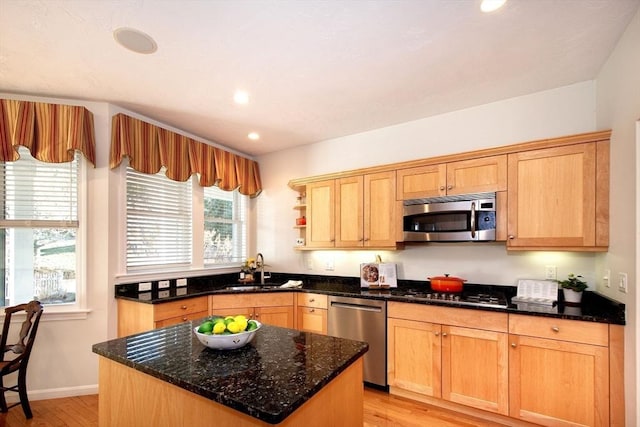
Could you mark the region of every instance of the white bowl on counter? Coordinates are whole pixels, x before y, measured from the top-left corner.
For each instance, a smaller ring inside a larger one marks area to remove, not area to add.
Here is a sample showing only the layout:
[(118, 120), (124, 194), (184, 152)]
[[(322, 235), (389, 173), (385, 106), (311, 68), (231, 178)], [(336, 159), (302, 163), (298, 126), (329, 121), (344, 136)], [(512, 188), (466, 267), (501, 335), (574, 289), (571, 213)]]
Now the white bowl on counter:
[(228, 334), (224, 335), (220, 334), (211, 334), (211, 335), (198, 332), (199, 325), (193, 329), (194, 333), (202, 344), (209, 348), (217, 350), (231, 350), (240, 348), (251, 342), (257, 332), (262, 326), (261, 322), (255, 321), (257, 324), (257, 328), (251, 331), (246, 331), (233, 334)]

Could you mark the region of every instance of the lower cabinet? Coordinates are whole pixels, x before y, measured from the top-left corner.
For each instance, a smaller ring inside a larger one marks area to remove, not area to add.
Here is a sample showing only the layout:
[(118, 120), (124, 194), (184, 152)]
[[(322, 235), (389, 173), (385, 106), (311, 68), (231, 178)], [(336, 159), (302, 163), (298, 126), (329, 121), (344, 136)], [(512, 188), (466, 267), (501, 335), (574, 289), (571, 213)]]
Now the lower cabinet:
[(328, 300), (327, 295), (308, 293), (298, 293), (296, 296), (296, 329), (303, 331), (323, 334), (327, 334), (327, 318)]
[(472, 407), (505, 415), (508, 415), (508, 369), (507, 314), (424, 305), (388, 302), (388, 380), (391, 393), (401, 394), (406, 391), (420, 395), (442, 399)]
[(511, 315), (509, 327), (512, 333), (509, 337), (510, 347), (510, 416), (542, 425), (567, 426), (610, 426), (609, 395), (609, 325), (600, 323), (588, 323), (561, 319), (537, 318), (533, 322), (529, 316)]
[(164, 303), (154, 304), (150, 304), (121, 299), (117, 299), (118, 319), (118, 337), (126, 336), (192, 320), (208, 316), (208, 296), (202, 296)]
[(283, 293), (279, 292), (270, 294), (263, 293), (259, 294), (237, 294), (211, 295), (209, 302), (211, 315), (235, 315), (242, 314), (251, 319), (255, 319), (265, 324), (290, 328), (294, 328), (294, 294), (290, 292)]

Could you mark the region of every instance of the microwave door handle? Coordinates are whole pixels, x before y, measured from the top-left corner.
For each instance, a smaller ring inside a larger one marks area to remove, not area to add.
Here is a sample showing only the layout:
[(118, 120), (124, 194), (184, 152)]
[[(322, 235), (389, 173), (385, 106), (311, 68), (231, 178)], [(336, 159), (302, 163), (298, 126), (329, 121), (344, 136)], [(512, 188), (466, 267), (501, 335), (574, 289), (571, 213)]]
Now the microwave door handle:
[(471, 202), (471, 219), (470, 223), (471, 227), (471, 237), (475, 239), (476, 231), (476, 217), (475, 206), (475, 202)]

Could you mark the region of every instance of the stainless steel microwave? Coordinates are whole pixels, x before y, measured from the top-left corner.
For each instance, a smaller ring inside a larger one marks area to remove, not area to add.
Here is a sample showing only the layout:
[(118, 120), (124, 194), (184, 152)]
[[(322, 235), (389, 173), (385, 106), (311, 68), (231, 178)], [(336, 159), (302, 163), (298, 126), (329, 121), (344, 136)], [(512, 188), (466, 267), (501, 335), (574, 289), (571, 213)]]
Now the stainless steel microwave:
[(404, 201), (403, 218), (403, 233), (405, 242), (455, 242), (478, 241), (496, 241), (496, 202), (494, 193), (483, 193), (479, 195), (471, 195)]

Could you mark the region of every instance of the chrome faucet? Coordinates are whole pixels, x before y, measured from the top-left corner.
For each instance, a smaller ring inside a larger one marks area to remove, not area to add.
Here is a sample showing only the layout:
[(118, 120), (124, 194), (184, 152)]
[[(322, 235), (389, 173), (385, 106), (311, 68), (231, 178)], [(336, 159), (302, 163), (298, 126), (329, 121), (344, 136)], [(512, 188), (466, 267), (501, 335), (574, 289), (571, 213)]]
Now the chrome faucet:
[(258, 253), (256, 256), (256, 268), (260, 268), (260, 284), (264, 285), (265, 283), (264, 262), (264, 258), (262, 254)]

